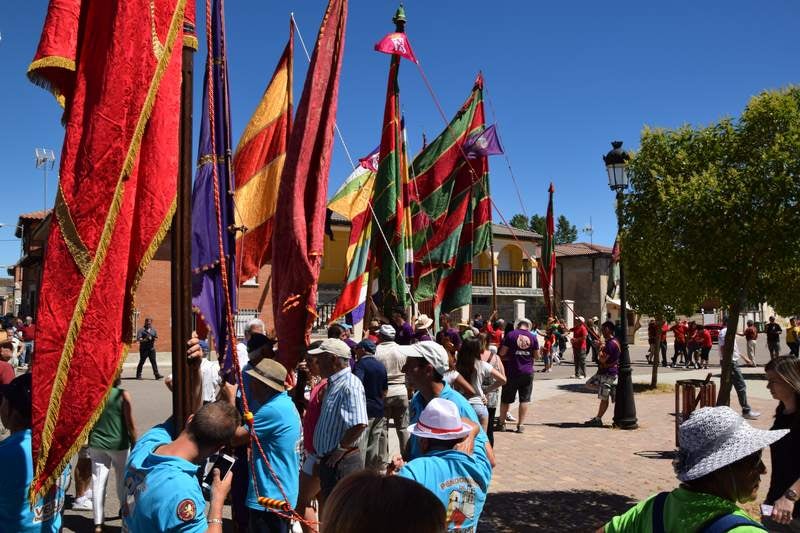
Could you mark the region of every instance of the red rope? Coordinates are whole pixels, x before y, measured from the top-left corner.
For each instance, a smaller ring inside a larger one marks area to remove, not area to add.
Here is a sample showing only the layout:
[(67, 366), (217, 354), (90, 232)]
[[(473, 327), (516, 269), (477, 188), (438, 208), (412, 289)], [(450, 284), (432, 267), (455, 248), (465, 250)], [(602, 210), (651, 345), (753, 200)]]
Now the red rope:
[[(217, 219), (217, 238), (220, 254), (219, 259), (220, 271), (225, 299), (225, 307), (229, 342), (226, 346), (226, 351), (230, 348), (237, 378), (241, 390), (242, 374), (238, 359), (233, 352), (237, 343), (232, 307), (229, 290), (227, 260), (224, 251), (222, 218), (216, 154), (215, 123), (215, 107), (213, 73), (212, 11), (211, 0), (206, 0), (206, 34), (207, 56), (206, 68), (210, 143), (214, 152), (212, 160), (212, 168), (214, 203)], [(280, 481), (268, 461), (253, 427), (253, 416), (243, 389), (241, 395), (244, 413), (244, 418), (250, 430), (251, 448), (247, 451), (251, 466), (252, 481), (259, 503), (261, 498), (258, 494), (258, 487), (252, 455), (252, 442), (256, 445), (273, 479), (281, 492), (285, 504), (281, 508), (285, 513), (272, 508), (273, 512), (286, 519), (295, 519), (305, 523), (310, 526), (289, 504), (287, 495)], [(220, 7), (224, 13), (223, 0), (220, 0)]]
[[(417, 66), (423, 80), (446, 126), (450, 125), (440, 103), (422, 67), (421, 62), (417, 62)], [(510, 225), (498, 208), (491, 196), (487, 195), (491, 204), (516, 241), (520, 243), (522, 242), (514, 231), (513, 227)], [(470, 186), (476, 185), (479, 179), (466, 154), (463, 147), (463, 142), (458, 145), (462, 156), (467, 164), (470, 172), (474, 178)], [(527, 256), (527, 259), (535, 261), (535, 258), (526, 251), (524, 247), (520, 245), (523, 254)]]

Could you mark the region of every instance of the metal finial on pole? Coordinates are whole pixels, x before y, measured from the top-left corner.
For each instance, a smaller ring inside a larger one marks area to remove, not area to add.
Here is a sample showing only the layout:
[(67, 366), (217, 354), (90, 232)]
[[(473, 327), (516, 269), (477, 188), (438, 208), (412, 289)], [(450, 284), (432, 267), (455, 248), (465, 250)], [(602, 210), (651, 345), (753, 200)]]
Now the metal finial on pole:
[(404, 29), (406, 21), (405, 11), (402, 2), (398, 8), (392, 20), (395, 24), (397, 32), (404, 33)]

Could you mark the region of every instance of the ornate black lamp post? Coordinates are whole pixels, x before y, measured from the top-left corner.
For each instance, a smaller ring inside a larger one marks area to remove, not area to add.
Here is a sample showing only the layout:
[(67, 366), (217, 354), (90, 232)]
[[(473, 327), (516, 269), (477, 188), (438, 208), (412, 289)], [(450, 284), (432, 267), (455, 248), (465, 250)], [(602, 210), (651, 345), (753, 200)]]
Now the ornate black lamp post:
[[(626, 289), (623, 262), (620, 257), (619, 268), (620, 306), (621, 334), (619, 340), (622, 350), (619, 368), (619, 374), (613, 420), (615, 426), (624, 429), (637, 429), (637, 422), (627, 337), (628, 331)], [(607, 170), (610, 188), (616, 192), (618, 231), (622, 232), (623, 220), (622, 212), (624, 193), (628, 186), (627, 162), (630, 158), (629, 154), (622, 150), (622, 141), (613, 141), (611, 150), (603, 158)]]

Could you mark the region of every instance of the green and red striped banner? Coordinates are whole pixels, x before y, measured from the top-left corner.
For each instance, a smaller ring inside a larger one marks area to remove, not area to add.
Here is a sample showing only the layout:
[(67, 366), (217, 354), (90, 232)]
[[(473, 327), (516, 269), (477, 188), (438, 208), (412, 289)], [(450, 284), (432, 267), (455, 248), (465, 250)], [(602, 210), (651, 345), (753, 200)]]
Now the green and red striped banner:
[(491, 206), (489, 194), (488, 159), (485, 155), (467, 159), (464, 149), (464, 142), (486, 127), (483, 103), (483, 78), (479, 75), (468, 99), (443, 132), (435, 139), (414, 159), (410, 189), (412, 196), (412, 227), (415, 261), (414, 297), (419, 301), (432, 300), (435, 308), (446, 313), (471, 302), (473, 258), (488, 248), (491, 237)]

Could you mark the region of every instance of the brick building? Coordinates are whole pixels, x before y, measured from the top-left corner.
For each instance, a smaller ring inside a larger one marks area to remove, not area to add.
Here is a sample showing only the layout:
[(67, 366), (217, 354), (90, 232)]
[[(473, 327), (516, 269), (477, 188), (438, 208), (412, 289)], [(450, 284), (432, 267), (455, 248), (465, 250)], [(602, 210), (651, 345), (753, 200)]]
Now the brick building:
[[(50, 210), (24, 214), (19, 216), (16, 236), (22, 239), (22, 253), (18, 263), (7, 270), (14, 277), (16, 294), (20, 302), (17, 309), (10, 311), (22, 316), (29, 315), (36, 317), (44, 246), (49, 232)], [(159, 335), (156, 345), (156, 351), (170, 351), (171, 333), (171, 308), (170, 241), (168, 237), (155, 254), (140, 283), (135, 300), (135, 307), (132, 318), (135, 325), (134, 330), (142, 325), (146, 317), (152, 318)], [(268, 325), (272, 323), (271, 303), (269, 303), (270, 268), (267, 266), (262, 268), (258, 276), (246, 282), (239, 290), (239, 312), (237, 318), (238, 334), (242, 333), (244, 325), (253, 317), (260, 316)]]

